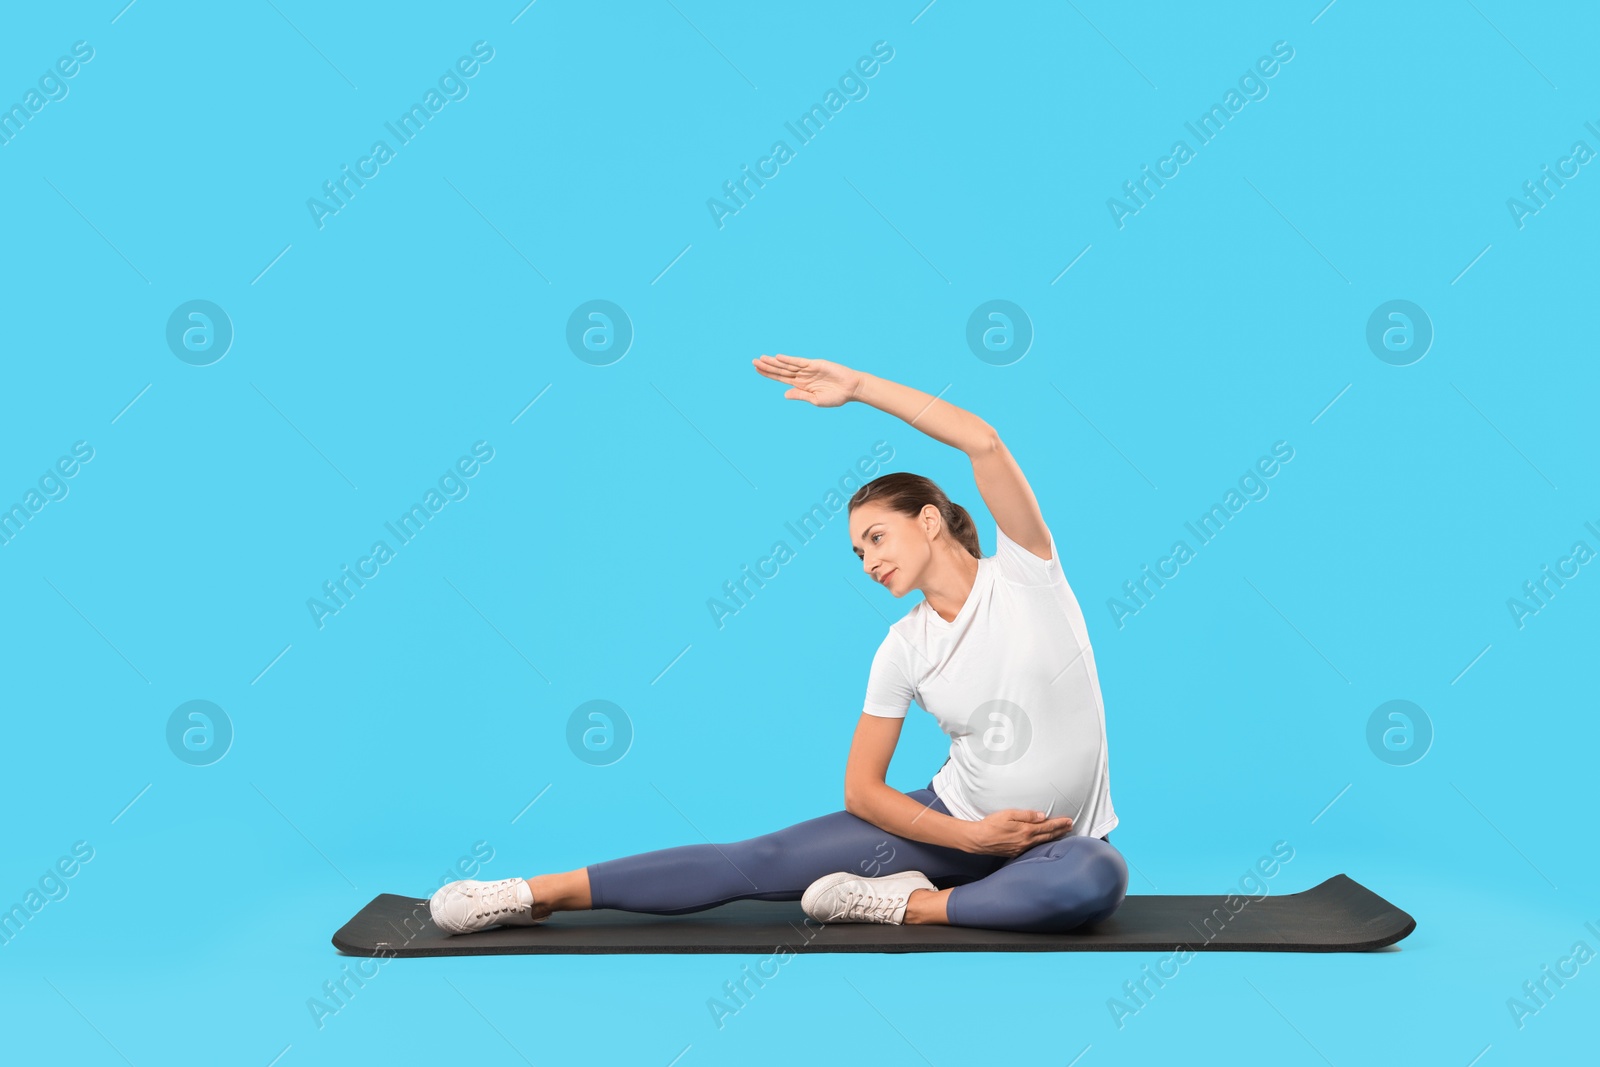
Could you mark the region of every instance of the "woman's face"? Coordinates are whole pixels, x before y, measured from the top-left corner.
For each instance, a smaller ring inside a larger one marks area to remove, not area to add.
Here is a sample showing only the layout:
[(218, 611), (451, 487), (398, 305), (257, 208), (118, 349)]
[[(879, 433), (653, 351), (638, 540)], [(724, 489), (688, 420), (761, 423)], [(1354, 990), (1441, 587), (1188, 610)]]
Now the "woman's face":
[(876, 503), (866, 503), (849, 514), (849, 528), (854, 551), (862, 561), (864, 571), (898, 598), (917, 586), (921, 572), (931, 556), (931, 547), (922, 525), (917, 519)]

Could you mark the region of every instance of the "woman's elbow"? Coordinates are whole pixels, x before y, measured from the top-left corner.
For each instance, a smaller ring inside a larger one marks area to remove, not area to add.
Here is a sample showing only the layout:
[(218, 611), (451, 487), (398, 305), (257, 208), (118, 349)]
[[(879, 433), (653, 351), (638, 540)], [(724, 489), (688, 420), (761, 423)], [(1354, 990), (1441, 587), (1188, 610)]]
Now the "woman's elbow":
[(844, 804), (846, 811), (859, 817), (862, 815), (862, 805), (873, 790), (874, 783), (847, 782), (845, 788)]

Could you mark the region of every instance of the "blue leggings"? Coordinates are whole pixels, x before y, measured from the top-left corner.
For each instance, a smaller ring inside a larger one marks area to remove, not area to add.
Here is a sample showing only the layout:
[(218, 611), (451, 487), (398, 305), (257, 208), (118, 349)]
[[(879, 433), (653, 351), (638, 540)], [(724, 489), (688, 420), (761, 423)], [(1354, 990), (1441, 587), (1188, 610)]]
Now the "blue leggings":
[[(950, 925), (1057, 934), (1107, 919), (1119, 908), (1128, 887), (1127, 865), (1106, 838), (1069, 836), (1042, 843), (1015, 857), (979, 854), (899, 837), (843, 810), (760, 836), (728, 844), (694, 844), (651, 851), (587, 866), (592, 907), (667, 915), (697, 912), (739, 899), (798, 901), (813, 880), (843, 870), (870, 878), (911, 870), (922, 871), (938, 889), (954, 888), (946, 900)], [(942, 814), (951, 814), (929, 785), (906, 794)]]

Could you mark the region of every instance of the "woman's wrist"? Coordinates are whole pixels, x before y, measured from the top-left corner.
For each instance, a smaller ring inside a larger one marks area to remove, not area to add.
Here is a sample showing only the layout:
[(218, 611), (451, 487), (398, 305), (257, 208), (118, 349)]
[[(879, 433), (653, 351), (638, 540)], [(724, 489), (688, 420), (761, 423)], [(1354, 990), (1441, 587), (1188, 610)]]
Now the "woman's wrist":
[(955, 819), (955, 842), (954, 847), (961, 851), (976, 854), (980, 854), (973, 835), (973, 830), (976, 825), (974, 821)]
[(864, 390), (868, 389), (873, 376), (865, 371), (853, 371), (855, 376), (850, 385), (849, 400), (871, 403), (863, 395)]

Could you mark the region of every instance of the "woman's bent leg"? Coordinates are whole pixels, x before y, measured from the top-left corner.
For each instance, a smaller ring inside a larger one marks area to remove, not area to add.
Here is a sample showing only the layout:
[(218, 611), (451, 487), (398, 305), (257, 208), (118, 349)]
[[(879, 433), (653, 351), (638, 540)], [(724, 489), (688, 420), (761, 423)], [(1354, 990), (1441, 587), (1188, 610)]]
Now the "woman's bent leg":
[[(668, 915), (704, 910), (736, 899), (799, 900), (810, 883), (827, 874), (844, 871), (874, 877), (918, 869), (936, 883), (948, 886), (978, 879), (995, 872), (1003, 859), (907, 839), (888, 832), (848, 812), (839, 811), (760, 836), (732, 843), (687, 845), (652, 851), (587, 866), (592, 907)], [(930, 788), (907, 793), (940, 813), (949, 814)]]
[(1059, 933), (1105, 920), (1115, 912), (1125, 897), (1128, 884), (1127, 864), (1118, 851), (1106, 841), (1086, 836), (1068, 836), (1040, 844), (1016, 857), (987, 877), (954, 887), (945, 903), (950, 925), (1022, 931)]

